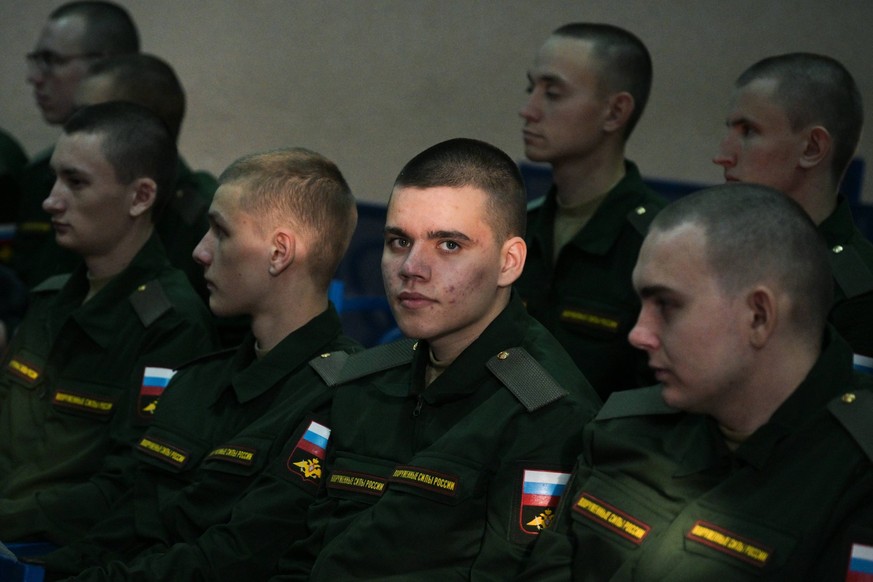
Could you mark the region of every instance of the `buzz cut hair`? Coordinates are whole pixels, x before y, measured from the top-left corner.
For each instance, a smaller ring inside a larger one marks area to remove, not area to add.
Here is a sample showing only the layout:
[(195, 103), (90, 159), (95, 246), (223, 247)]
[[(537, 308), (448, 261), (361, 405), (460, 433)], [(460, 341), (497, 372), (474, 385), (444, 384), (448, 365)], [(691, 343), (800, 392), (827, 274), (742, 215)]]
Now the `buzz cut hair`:
[(646, 46), (637, 36), (622, 28), (610, 24), (581, 22), (566, 24), (553, 31), (551, 35), (592, 42), (594, 56), (600, 64), (598, 76), (605, 89), (611, 93), (618, 92), (628, 92), (634, 100), (634, 108), (624, 129), (624, 139), (628, 139), (642, 115), (650, 94), (653, 76), (653, 68), (651, 56)]
[(708, 188), (679, 199), (662, 210), (650, 225), (649, 233), (668, 232), (686, 224), (701, 227), (705, 236), (705, 256), (723, 291), (730, 295), (737, 295), (760, 283), (772, 282), (791, 297), (794, 305), (788, 319), (795, 324), (795, 330), (816, 345), (821, 339), (833, 299), (833, 282), (826, 244), (812, 221), (800, 205), (777, 190), (765, 186), (746, 183), (729, 183)]
[(349, 245), (357, 223), (356, 201), (344, 177), (335, 163), (318, 153), (302, 148), (285, 148), (245, 156), (232, 163), (219, 177), (219, 184), (239, 186), (242, 190), (240, 208), (251, 215), (264, 218), (271, 225), (288, 225), (305, 233), (310, 244), (309, 271), (318, 288), (326, 291)]
[(125, 101), (141, 105), (155, 112), (164, 121), (177, 141), (185, 112), (186, 102), (184, 90), (175, 72), (170, 65), (158, 57), (149, 54), (137, 53), (112, 56), (92, 62), (88, 70), (87, 77), (106, 76), (111, 80), (111, 100)]
[(101, 135), (101, 147), (103, 155), (112, 167), (119, 182), (126, 185), (140, 178), (150, 178), (156, 183), (156, 199), (151, 211), (151, 219), (154, 223), (169, 201), (171, 189), (176, 179), (178, 156), (175, 141), (163, 121), (148, 109), (135, 104), (123, 102), (108, 102), (81, 108), (75, 112), (63, 126), (63, 134), (70, 135), (81, 133)]
[(50, 13), (49, 20), (55, 20), (72, 16), (81, 16), (85, 21), (86, 25), (85, 34), (81, 40), (83, 52), (99, 56), (106, 56), (140, 52), (140, 41), (138, 31), (136, 26), (127, 10), (115, 3), (97, 0), (85, 0), (65, 3)]
[(484, 192), (487, 196), (488, 222), (498, 243), (502, 243), (515, 236), (524, 237), (526, 228), (526, 193), (523, 180), (517, 165), (505, 152), (486, 142), (468, 138), (455, 138), (434, 145), (415, 156), (403, 168), (395, 181), (394, 188), (412, 188), (423, 189), (439, 187), (461, 188), (474, 187)]
[(837, 60), (820, 54), (797, 52), (768, 57), (756, 63), (744, 71), (736, 81), (735, 88), (740, 89), (754, 81), (764, 79), (776, 80), (775, 99), (786, 115), (793, 131), (799, 131), (813, 125), (822, 125), (832, 136), (834, 153), (831, 168), (831, 176), (834, 187), (839, 184), (857, 148), (863, 124), (863, 101), (855, 80), (849, 71)]

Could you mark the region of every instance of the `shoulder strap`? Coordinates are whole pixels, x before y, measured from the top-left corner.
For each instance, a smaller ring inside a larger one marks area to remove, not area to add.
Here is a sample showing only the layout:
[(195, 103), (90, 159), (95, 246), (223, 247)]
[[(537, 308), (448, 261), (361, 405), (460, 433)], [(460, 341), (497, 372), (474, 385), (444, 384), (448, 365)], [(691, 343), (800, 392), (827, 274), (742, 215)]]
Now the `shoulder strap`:
[(61, 274), (49, 277), (33, 288), (33, 292), (59, 291), (64, 286), (71, 276), (71, 274)]
[(644, 237), (646, 236), (649, 226), (659, 210), (656, 205), (651, 203), (637, 206), (625, 215), (629, 223)]
[(148, 327), (162, 315), (172, 308), (172, 304), (166, 295), (160, 282), (156, 279), (141, 285), (130, 295), (129, 299), (134, 309), (145, 327)]
[(648, 387), (630, 390), (613, 392), (609, 397), (594, 420), (606, 420), (627, 417), (677, 413), (679, 411), (666, 405), (661, 395), (661, 385), (657, 385)]
[(349, 354), (343, 351), (330, 352), (323, 353), (309, 361), (309, 364), (318, 375), (320, 376), (327, 386), (331, 387), (337, 384), (344, 366), (349, 358)]
[(835, 245), (830, 250), (829, 257), (834, 278), (846, 296), (850, 298), (873, 290), (873, 273), (863, 260), (855, 247), (851, 246)]
[(848, 392), (840, 397), (831, 400), (828, 404), (828, 409), (850, 434), (866, 454), (871, 461), (873, 461), (873, 423), (871, 419), (873, 415), (873, 393), (868, 390), (857, 390), (859, 391)]
[(345, 383), (372, 374), (410, 363), (417, 347), (417, 340), (404, 339), (391, 343), (377, 346), (348, 356), (344, 365), (334, 384)]
[(523, 348), (515, 347), (501, 352), (487, 361), (487, 367), (513, 394), (525, 407), (531, 413), (569, 394), (557, 381), (556, 381), (546, 369)]

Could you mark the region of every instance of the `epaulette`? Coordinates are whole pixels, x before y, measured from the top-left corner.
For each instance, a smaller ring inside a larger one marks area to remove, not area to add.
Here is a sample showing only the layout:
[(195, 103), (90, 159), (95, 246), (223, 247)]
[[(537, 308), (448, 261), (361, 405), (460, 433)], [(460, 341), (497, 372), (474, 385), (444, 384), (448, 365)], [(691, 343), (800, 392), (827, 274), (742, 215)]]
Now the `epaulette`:
[(595, 419), (597, 421), (636, 416), (641, 416), (671, 414), (679, 412), (678, 410), (667, 406), (662, 397), (660, 384), (643, 388), (613, 392), (602, 407)]
[(186, 224), (190, 226), (194, 225), (199, 217), (206, 213), (208, 205), (202, 198), (195, 189), (181, 188), (176, 191), (171, 204), (173, 209), (183, 220)]
[(848, 392), (830, 401), (827, 406), (829, 410), (850, 434), (865, 453), (869, 459), (873, 462), (873, 424), (870, 420), (873, 416), (873, 393), (868, 390), (860, 390), (852, 392)]
[(845, 247), (839, 244), (831, 247), (829, 255), (833, 276), (847, 298), (853, 297), (873, 290), (873, 273), (863, 260), (857, 250), (853, 246)]
[(523, 348), (515, 347), (501, 352), (488, 360), (486, 366), (513, 394), (530, 413), (569, 394), (551, 375), (548, 371)]
[(309, 361), (309, 364), (325, 383), (329, 387), (335, 386), (339, 381), (341, 372), (349, 357), (349, 354), (343, 351), (323, 353)]
[(129, 296), (129, 300), (144, 326), (148, 327), (162, 315), (172, 308), (172, 304), (166, 295), (161, 284), (158, 280), (153, 280), (145, 284), (141, 285)]
[(368, 375), (390, 369), (411, 362), (417, 345), (417, 341), (410, 339), (397, 340), (399, 341), (377, 346), (351, 355), (349, 355), (335, 384), (343, 383), (358, 379)]
[(652, 221), (658, 213), (658, 209), (656, 205), (652, 204), (643, 204), (636, 207), (626, 214), (627, 221), (645, 238)]
[(49, 277), (40, 283), (31, 290), (34, 292), (58, 291), (64, 286), (71, 276), (71, 274), (61, 274)]
[(541, 196), (527, 203), (527, 209), (528, 212), (539, 209), (544, 203), (546, 199), (546, 196)]

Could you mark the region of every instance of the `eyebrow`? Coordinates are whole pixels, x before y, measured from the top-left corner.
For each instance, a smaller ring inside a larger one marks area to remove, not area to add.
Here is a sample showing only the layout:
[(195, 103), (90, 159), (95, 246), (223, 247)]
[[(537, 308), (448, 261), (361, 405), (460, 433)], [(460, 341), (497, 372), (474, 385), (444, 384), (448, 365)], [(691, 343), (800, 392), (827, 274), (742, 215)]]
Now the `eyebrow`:
[(637, 291), (638, 295), (643, 299), (655, 296), (667, 294), (672, 294), (676, 292), (672, 289), (663, 285), (649, 285), (641, 288)]
[[(428, 240), (441, 239), (453, 239), (467, 241), (472, 241), (471, 238), (462, 232), (453, 230), (438, 230), (436, 231), (428, 231), (426, 237)], [(391, 226), (386, 226), (384, 229), (384, 234), (389, 235), (389, 234), (406, 238), (411, 238), (402, 228)]]
[(543, 73), (535, 76), (532, 72), (527, 72), (527, 80), (532, 84), (539, 82), (543, 82), (547, 84), (558, 84), (563, 85), (567, 84), (566, 79), (554, 73)]

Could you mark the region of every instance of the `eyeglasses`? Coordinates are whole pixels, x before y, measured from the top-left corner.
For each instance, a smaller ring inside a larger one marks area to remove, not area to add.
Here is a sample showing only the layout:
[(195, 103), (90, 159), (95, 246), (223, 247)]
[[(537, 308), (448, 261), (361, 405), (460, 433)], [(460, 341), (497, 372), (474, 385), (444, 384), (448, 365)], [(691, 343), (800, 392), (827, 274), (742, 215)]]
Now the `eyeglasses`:
[(26, 56), (27, 63), (31, 70), (36, 70), (44, 74), (50, 74), (56, 69), (64, 66), (77, 59), (86, 59), (102, 56), (98, 53), (86, 53), (70, 55), (63, 55), (50, 51), (43, 50), (29, 53)]

